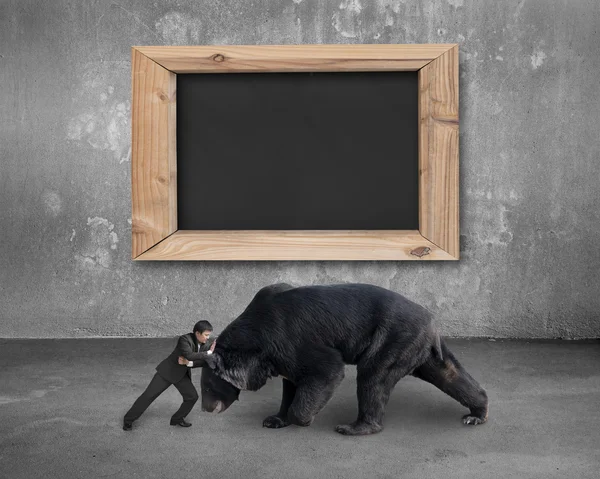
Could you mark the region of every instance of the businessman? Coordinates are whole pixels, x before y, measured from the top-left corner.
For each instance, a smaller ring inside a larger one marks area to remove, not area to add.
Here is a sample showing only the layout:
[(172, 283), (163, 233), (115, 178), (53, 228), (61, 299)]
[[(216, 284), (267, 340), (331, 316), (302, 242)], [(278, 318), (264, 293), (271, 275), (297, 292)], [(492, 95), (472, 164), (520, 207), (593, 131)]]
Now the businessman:
[(184, 419), (190, 412), (198, 399), (198, 393), (191, 380), (191, 368), (202, 366), (208, 354), (212, 354), (215, 344), (214, 340), (209, 341), (213, 328), (209, 322), (204, 320), (196, 323), (192, 333), (185, 334), (179, 337), (177, 345), (173, 352), (156, 367), (156, 372), (147, 388), (134, 403), (128, 412), (124, 415), (123, 429), (127, 431), (131, 430), (133, 422), (138, 419), (156, 398), (170, 386), (174, 385), (182, 395), (183, 401), (180, 407), (172, 416), (169, 423), (173, 426), (189, 427), (193, 425)]

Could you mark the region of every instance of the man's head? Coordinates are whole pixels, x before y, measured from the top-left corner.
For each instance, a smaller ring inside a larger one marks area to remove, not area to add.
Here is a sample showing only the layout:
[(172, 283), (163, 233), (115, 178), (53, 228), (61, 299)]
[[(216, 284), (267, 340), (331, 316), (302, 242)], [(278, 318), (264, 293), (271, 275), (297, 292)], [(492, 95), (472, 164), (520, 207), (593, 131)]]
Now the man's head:
[(196, 323), (193, 329), (193, 331), (199, 343), (204, 344), (208, 340), (213, 329), (212, 325), (206, 320), (201, 320)]

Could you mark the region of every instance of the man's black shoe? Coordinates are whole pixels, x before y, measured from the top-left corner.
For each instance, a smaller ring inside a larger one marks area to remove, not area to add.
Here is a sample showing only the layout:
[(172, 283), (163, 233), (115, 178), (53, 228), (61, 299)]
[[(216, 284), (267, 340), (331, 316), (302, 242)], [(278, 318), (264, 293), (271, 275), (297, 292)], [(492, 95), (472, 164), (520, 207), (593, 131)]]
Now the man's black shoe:
[(176, 420), (178, 421), (171, 420), (170, 423), (171, 426), (176, 426), (178, 425), (182, 427), (188, 427), (192, 426), (192, 424), (186, 421), (184, 420), (186, 419), (182, 419), (180, 420)]
[(123, 430), (127, 431), (132, 430), (132, 423), (124, 422), (123, 425)]

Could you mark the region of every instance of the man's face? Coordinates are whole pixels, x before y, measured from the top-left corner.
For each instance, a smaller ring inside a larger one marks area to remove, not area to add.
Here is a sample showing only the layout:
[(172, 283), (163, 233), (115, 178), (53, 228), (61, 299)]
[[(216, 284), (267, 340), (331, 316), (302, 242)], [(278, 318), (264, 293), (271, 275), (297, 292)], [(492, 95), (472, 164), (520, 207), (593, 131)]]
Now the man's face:
[(211, 333), (210, 331), (206, 331), (200, 332), (196, 331), (195, 334), (198, 341), (200, 343), (204, 344), (209, 338)]

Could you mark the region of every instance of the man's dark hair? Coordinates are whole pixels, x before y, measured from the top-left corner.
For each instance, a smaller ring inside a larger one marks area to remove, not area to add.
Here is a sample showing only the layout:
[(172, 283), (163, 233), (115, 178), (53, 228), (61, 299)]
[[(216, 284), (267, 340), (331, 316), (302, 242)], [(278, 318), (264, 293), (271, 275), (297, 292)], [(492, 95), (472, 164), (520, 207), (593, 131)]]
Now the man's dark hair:
[(201, 333), (205, 331), (213, 331), (213, 328), (209, 321), (204, 320), (200, 320), (202, 321), (199, 321), (194, 325), (193, 332), (201, 332)]

